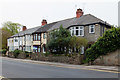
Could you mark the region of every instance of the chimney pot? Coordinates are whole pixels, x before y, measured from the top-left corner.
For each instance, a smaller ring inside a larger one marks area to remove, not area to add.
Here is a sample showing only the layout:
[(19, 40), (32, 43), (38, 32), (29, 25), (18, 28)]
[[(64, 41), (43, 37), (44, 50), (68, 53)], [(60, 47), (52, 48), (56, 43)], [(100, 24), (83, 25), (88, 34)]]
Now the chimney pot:
[(83, 13), (82, 9), (78, 8), (80, 9), (77, 9), (76, 14), (76, 18), (78, 18), (82, 16), (84, 12)]
[(43, 19), (42, 21), (42, 25), (46, 25), (47, 24), (47, 20)]
[(28, 28), (26, 26), (23, 26), (22, 31), (24, 31)]

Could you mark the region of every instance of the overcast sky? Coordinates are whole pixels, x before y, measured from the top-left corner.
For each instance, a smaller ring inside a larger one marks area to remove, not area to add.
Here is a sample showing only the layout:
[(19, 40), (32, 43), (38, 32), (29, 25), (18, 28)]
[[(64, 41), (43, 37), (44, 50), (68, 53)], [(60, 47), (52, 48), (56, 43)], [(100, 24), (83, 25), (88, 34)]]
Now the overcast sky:
[[(76, 9), (78, 8), (82, 8), (84, 12), (84, 14), (91, 14), (113, 25), (118, 25), (118, 1), (120, 0), (0, 0), (0, 23), (2, 24), (3, 22), (10, 21), (22, 24), (23, 25), (27, 26), (27, 28), (31, 28), (33, 27), (40, 26), (41, 24), (42, 19), (46, 19), (48, 23), (49, 23), (65, 19), (75, 17), (76, 15)], [(1, 24), (0, 27), (2, 26)]]

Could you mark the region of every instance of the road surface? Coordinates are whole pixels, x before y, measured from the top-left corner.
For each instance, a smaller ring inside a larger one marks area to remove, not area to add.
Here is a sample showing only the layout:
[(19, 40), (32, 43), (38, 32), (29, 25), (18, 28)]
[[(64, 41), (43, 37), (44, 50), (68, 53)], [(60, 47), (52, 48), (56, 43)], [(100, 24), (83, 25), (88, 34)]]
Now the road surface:
[(118, 74), (116, 73), (109, 72), (105, 72), (90, 70), (77, 69), (67, 68), (62, 67), (52, 66), (45, 64), (30, 63), (17, 61), (16, 60), (8, 59), (3, 58), (2, 61), (2, 76), (8, 78), (118, 78)]

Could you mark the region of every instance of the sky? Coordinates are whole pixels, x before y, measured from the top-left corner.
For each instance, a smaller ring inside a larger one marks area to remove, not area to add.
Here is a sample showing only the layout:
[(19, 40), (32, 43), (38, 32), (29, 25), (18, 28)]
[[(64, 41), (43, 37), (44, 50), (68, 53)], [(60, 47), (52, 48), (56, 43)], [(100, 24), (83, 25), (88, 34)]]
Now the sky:
[(63, 20), (69, 18), (75, 17), (76, 15), (76, 10), (79, 8), (83, 9), (84, 13), (84, 15), (87, 14), (91, 14), (111, 24), (112, 25), (118, 25), (118, 1), (120, 0), (0, 0), (0, 27), (2, 27), (2, 24), (7, 21), (11, 21), (17, 23), (19, 23), (27, 27), (28, 28), (32, 28), (38, 26), (42, 25), (41, 24), (42, 19), (46, 19), (48, 23), (51, 23), (56, 21)]

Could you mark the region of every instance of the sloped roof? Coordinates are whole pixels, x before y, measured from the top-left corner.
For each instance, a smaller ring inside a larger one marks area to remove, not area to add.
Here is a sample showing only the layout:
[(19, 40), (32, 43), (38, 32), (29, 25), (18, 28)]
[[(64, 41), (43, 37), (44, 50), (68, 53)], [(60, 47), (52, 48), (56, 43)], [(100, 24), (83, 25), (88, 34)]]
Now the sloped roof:
[(26, 34), (31, 34), (41, 27), (42, 26), (38, 26), (38, 27), (31, 28), (24, 31), (22, 31), (10, 37), (22, 36)]
[(85, 14), (87, 15), (84, 15), (79, 18), (77, 18), (75, 17), (63, 20), (60, 21), (54, 25), (53, 26), (53, 27), (49, 29), (49, 31), (52, 30), (59, 28), (61, 24), (64, 28), (67, 28), (73, 25), (87, 25), (91, 24), (98, 23), (106, 24), (107, 26), (111, 26), (111, 25), (100, 19), (90, 14)]
[(110, 27), (111, 27), (111, 25), (100, 19), (90, 14), (85, 14), (87, 15), (84, 15), (79, 18), (77, 18), (75, 17), (63, 20), (62, 20), (48, 24), (44, 25), (45, 26), (40, 26), (28, 29), (24, 31), (22, 31), (10, 37), (21, 36), (22, 36), (26, 34), (30, 34), (34, 33), (45, 32), (53, 30), (59, 28), (61, 25), (65, 28), (69, 28), (70, 26), (79, 25), (84, 25), (82, 26), (86, 25), (98, 23), (104, 24)]
[(58, 22), (52, 22), (54, 23), (47, 24), (36, 30), (34, 33), (46, 32), (48, 30), (52, 27), (54, 27), (52, 26)]

